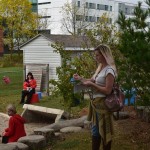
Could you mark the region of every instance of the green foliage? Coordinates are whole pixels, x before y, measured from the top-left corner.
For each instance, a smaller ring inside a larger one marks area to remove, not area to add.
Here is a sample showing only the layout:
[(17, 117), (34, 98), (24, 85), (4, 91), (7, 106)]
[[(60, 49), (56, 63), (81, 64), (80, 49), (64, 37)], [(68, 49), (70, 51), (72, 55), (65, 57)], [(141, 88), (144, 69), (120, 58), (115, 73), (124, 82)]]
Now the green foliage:
[[(77, 6), (75, 0), (73, 3), (73, 0), (70, 4), (70, 2), (66, 2), (62, 8), (61, 12), (63, 17), (62, 20), (62, 26), (63, 30), (66, 30), (69, 34), (74, 35), (78, 35), (79, 33), (80, 35), (79, 30), (84, 30), (90, 26), (92, 24), (86, 21), (85, 20), (85, 19), (87, 15), (89, 10), (86, 7), (85, 9), (85, 4), (84, 4), (79, 7)], [(77, 20), (79, 21), (76, 21)]]
[(99, 19), (98, 22), (95, 23), (93, 28), (89, 30), (87, 30), (86, 34), (90, 39), (93, 46), (95, 47), (100, 44), (103, 43), (103, 44), (107, 44), (111, 47), (113, 47), (117, 45), (118, 43), (119, 31), (118, 33), (117, 28), (114, 23), (111, 23), (110, 21), (109, 14), (108, 16), (105, 12)]
[[(5, 68), (0, 68), (0, 99), (1, 103), (0, 108), (0, 112), (4, 112), (5, 114), (6, 110), (6, 106), (10, 103), (12, 103), (16, 105), (17, 107), (18, 113), (21, 113), (22, 111), (22, 107), (23, 106), (19, 105), (19, 102), (21, 97), (21, 93), (23, 81), (23, 68), (21, 67), (9, 67)], [(9, 77), (11, 82), (9, 84), (5, 84), (2, 79), (3, 79), (3, 76), (7, 76)]]
[(123, 76), (125, 83), (124, 84), (126, 88), (130, 90), (132, 88), (130, 87), (135, 87), (141, 100), (142, 102), (143, 100), (143, 105), (150, 105), (150, 91), (149, 87), (150, 83), (150, 71), (149, 67), (150, 63), (150, 28), (146, 21), (150, 14), (150, 13), (149, 9), (145, 10), (144, 11), (141, 7), (141, 3), (139, 2), (137, 7), (134, 9), (134, 13), (135, 17), (131, 18), (126, 18), (124, 14), (121, 12), (119, 17), (118, 19), (118, 23), (120, 27), (120, 37), (119, 48), (121, 52), (123, 55), (123, 59), (119, 62), (123, 64), (124, 65), (120, 65), (121, 75), (121, 79)]
[(94, 71), (93, 69), (96, 68), (93, 66), (96, 66), (92, 56), (90, 52), (88, 51), (77, 56), (73, 58), (72, 57), (72, 53), (74, 52), (69, 51), (65, 51), (62, 45), (61, 45), (57, 43), (51, 46), (55, 49), (55, 52), (59, 53), (62, 59), (62, 63), (60, 67), (59, 68), (58, 66), (56, 71), (58, 76), (58, 81), (54, 80), (50, 80), (50, 85), (51, 83), (54, 87), (52, 91), (52, 95), (59, 95), (63, 96), (63, 102), (66, 108), (71, 109), (71, 107), (75, 105), (80, 101), (81, 104), (84, 98), (83, 97), (83, 95), (85, 93), (74, 94), (73, 91), (73, 85), (70, 81), (70, 80), (73, 76), (73, 74), (77, 73), (87, 78), (91, 77)]
[(0, 67), (5, 67), (18, 66), (22, 66), (23, 62), (23, 55), (18, 55), (14, 54), (12, 57), (8, 54), (6, 54), (1, 58), (0, 59)]
[(19, 48), (20, 44), (26, 39), (30, 38), (31, 37), (35, 34), (35, 30), (37, 29), (37, 14), (33, 13), (31, 10), (31, 2), (30, 4), (29, 0), (7, 0), (1, 0), (0, 11), (0, 27), (4, 30), (5, 34), (4, 39), (3, 37), (4, 44), (8, 45), (12, 57), (12, 51), (13, 51), (15, 46)]

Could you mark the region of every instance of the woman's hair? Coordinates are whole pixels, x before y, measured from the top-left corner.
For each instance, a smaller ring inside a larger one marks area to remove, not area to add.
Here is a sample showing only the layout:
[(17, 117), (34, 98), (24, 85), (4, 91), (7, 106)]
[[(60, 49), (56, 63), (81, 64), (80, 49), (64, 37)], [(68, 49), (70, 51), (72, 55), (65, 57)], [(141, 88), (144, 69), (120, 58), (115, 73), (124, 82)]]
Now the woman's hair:
[(9, 104), (6, 109), (7, 109), (7, 112), (9, 110), (13, 112), (15, 115), (16, 111), (17, 113), (16, 108), (13, 104)]
[(29, 75), (30, 75), (32, 80), (33, 78), (34, 80), (33, 74), (30, 72), (28, 72), (27, 76), (27, 80)]
[(115, 73), (116, 77), (117, 76), (117, 72), (114, 60), (111, 50), (112, 49), (108, 48), (110, 47), (104, 44), (101, 44), (97, 46), (94, 50), (100, 52), (104, 57), (107, 63), (114, 69)]

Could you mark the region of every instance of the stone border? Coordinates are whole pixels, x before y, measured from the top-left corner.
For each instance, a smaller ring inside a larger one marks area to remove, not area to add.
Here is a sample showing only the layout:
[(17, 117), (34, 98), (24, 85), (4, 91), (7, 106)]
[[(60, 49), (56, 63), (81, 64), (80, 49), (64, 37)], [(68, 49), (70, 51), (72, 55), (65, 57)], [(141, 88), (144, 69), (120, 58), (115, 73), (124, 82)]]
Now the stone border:
[[(16, 142), (5, 144), (0, 144), (0, 150), (36, 150), (40, 150), (44, 149), (49, 142), (57, 136), (62, 134), (60, 132), (61, 129), (68, 127), (72, 127), (70, 128), (72, 129), (68, 128), (68, 132), (80, 132), (79, 128), (80, 126), (80, 129), (90, 127), (90, 126), (86, 124), (90, 124), (91, 123), (87, 121), (87, 116), (83, 116), (83, 117), (75, 119), (69, 120), (64, 120), (51, 124), (51, 125), (40, 128), (34, 130), (34, 134), (33, 135), (29, 135), (22, 137)], [(60, 134), (55, 134), (56, 129)], [(65, 128), (65, 132), (67, 132), (66, 130)]]

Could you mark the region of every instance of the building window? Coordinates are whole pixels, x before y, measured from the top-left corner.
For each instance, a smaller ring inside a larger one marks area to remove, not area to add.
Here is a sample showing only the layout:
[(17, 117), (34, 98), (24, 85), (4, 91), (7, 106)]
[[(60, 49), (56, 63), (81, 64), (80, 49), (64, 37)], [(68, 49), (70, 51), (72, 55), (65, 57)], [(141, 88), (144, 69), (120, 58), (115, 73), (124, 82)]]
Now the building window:
[[(97, 4), (97, 9), (99, 10), (103, 10), (108, 11), (109, 6), (107, 5), (105, 5)], [(112, 9), (112, 8), (111, 7), (111, 9)]]
[(100, 10), (100, 4), (97, 4), (97, 9)]
[(91, 9), (95, 9), (95, 3), (89, 3), (89, 8)]
[(49, 29), (45, 30), (38, 30), (39, 35), (40, 33), (47, 34), (51, 34), (51, 30)]
[(85, 16), (85, 21), (88, 22), (88, 16)]
[(81, 29), (79, 27), (77, 30), (77, 34), (80, 35), (81, 35)]
[(128, 8), (125, 8), (125, 14), (128, 14)]
[(88, 2), (86, 2), (86, 6), (84, 7), (88, 8)]
[(82, 17), (84, 16), (80, 15), (76, 15), (76, 21), (82, 21)]
[(105, 5), (105, 10), (108, 11), (108, 5)]
[(111, 24), (112, 24), (112, 18), (108, 18), (108, 23)]
[(80, 7), (80, 1), (77, 1), (77, 7)]
[(89, 16), (89, 22), (95, 22), (95, 17), (93, 16)]
[(131, 13), (133, 16), (134, 12), (134, 8), (131, 9)]
[(38, 4), (37, 0), (28, 0), (31, 2), (32, 8), (33, 13), (34, 12), (38, 12)]
[(99, 21), (100, 17), (97, 17), (97, 23)]
[(110, 6), (110, 11), (112, 11), (112, 6)]
[(37, 4), (32, 4), (32, 12), (38, 12), (38, 8)]

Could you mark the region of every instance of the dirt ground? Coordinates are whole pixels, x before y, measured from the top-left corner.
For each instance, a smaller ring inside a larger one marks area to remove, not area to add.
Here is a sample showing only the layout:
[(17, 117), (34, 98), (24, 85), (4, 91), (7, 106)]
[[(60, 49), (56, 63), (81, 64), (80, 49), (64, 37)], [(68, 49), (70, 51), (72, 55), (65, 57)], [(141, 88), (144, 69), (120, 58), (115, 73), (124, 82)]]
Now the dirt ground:
[(131, 107), (127, 106), (129, 107), (124, 108), (124, 111), (128, 111), (130, 115), (131, 116), (127, 119), (119, 120), (115, 121), (115, 129), (116, 135), (115, 137), (118, 142), (118, 143), (123, 141), (121, 140), (124, 140), (124, 144), (128, 145), (129, 147), (132, 146), (132, 148), (130, 149), (137, 150), (150, 150), (150, 123), (143, 122), (142, 120), (137, 118), (136, 112), (134, 108), (135, 107), (129, 106)]
[[(123, 110), (121, 111), (128, 112), (129, 114), (129, 118), (120, 120), (115, 120), (114, 122), (115, 132), (114, 139), (113, 150), (150, 150), (150, 123), (144, 122), (140, 119), (137, 116), (136, 110), (135, 110), (134, 106), (125, 106)], [(87, 115), (88, 110), (89, 109), (85, 108), (80, 112), (80, 116), (85, 115)], [(119, 146), (122, 145), (122, 147)]]

